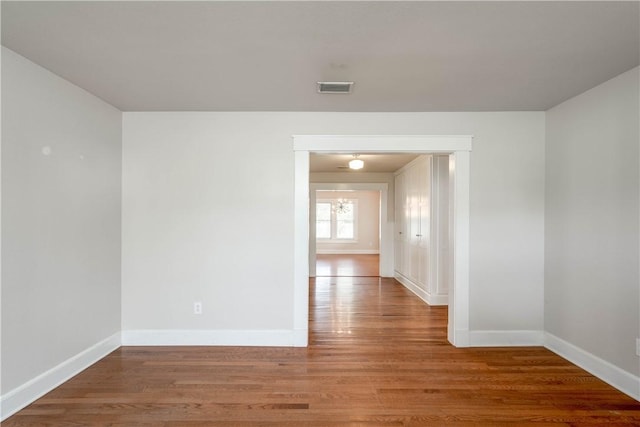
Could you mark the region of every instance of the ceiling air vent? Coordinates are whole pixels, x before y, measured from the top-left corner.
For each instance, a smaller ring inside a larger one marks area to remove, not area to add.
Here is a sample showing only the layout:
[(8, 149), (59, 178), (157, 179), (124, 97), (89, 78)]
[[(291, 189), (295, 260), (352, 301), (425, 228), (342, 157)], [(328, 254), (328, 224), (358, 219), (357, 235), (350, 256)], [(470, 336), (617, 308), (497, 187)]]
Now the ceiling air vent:
[(351, 93), (352, 87), (355, 82), (317, 82), (317, 89), (319, 93), (345, 94)]

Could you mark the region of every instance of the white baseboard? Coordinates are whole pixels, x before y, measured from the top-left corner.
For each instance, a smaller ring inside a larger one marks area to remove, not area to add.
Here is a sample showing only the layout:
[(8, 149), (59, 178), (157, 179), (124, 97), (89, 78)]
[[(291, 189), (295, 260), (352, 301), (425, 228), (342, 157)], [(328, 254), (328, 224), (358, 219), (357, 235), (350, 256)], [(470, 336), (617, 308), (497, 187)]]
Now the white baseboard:
[(428, 304), (432, 306), (439, 305), (448, 305), (448, 295), (436, 295), (430, 294), (421, 288), (412, 281), (404, 276), (396, 272), (395, 276), (394, 278), (413, 293)]
[(361, 249), (316, 249), (316, 254), (379, 254), (379, 250)]
[(439, 295), (427, 294), (426, 302), (430, 305), (433, 306), (447, 306), (448, 304), (448, 295)]
[(448, 341), (457, 348), (464, 348), (469, 347), (469, 331), (465, 329), (452, 330), (449, 324), (447, 329), (448, 335)]
[(308, 345), (308, 329), (295, 329), (293, 332), (293, 346), (296, 347), (307, 347)]
[(302, 330), (124, 330), (122, 334), (122, 346), (129, 346), (247, 346), (305, 347), (307, 343), (307, 330)]
[(545, 347), (614, 387), (635, 399), (640, 401), (640, 377), (634, 375), (560, 338), (550, 333), (546, 332), (544, 335), (544, 345)]
[(13, 414), (24, 408), (42, 396), (68, 380), (121, 346), (121, 336), (119, 332), (110, 337), (94, 345), (38, 376), (18, 387), (8, 392), (0, 397), (0, 420), (4, 420)]
[(544, 343), (544, 334), (542, 331), (530, 330), (479, 331), (476, 330), (468, 332), (468, 347), (507, 347), (530, 346), (542, 346)]

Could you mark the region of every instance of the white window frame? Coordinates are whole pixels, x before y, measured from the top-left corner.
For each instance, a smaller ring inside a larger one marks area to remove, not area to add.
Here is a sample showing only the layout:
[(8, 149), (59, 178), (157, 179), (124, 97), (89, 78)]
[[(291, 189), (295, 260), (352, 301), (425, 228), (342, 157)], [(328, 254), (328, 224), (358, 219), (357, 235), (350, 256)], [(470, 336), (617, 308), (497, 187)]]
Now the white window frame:
[[(325, 199), (316, 199), (316, 206), (320, 203), (331, 203), (331, 218), (330, 222), (331, 236), (330, 238), (316, 237), (319, 242), (326, 243), (358, 243), (358, 199), (342, 198)], [(335, 206), (340, 200), (348, 202), (353, 205), (353, 225), (354, 229), (353, 238), (337, 238), (337, 216)]]

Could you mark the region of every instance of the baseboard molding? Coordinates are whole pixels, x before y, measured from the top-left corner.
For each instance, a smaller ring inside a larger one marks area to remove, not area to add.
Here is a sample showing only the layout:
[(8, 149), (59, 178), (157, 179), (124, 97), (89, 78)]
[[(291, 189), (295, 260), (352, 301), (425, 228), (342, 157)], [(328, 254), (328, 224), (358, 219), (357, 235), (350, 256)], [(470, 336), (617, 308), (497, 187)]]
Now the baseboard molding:
[(379, 250), (357, 249), (316, 249), (316, 254), (373, 254), (379, 254)]
[(47, 393), (98, 361), (121, 346), (121, 334), (118, 332), (110, 337), (92, 346), (18, 387), (8, 392), (0, 397), (0, 421), (4, 421), (7, 418), (30, 404)]
[(309, 337), (308, 329), (296, 329), (294, 330), (293, 331), (293, 346), (296, 347), (307, 347), (308, 345), (308, 335)]
[(122, 334), (122, 346), (129, 346), (257, 346), (298, 347), (304, 347), (307, 343), (307, 330), (301, 330), (124, 330)]
[(457, 348), (465, 348), (469, 347), (469, 331), (465, 329), (452, 330), (448, 325), (448, 341)]
[(409, 290), (429, 305), (433, 306), (440, 305), (448, 305), (448, 295), (434, 295), (430, 294), (421, 288), (412, 281), (406, 277), (396, 272), (394, 278)]
[(448, 295), (435, 295), (427, 294), (426, 302), (430, 305), (435, 306), (447, 306), (448, 304)]
[(640, 377), (634, 375), (568, 342), (550, 333), (545, 332), (544, 337), (544, 346), (548, 349), (585, 370), (619, 390), (637, 400), (640, 401)]
[(468, 332), (468, 347), (507, 347), (530, 346), (542, 346), (544, 343), (544, 334), (542, 331), (530, 330), (515, 330), (495, 331), (491, 330), (479, 331), (476, 330)]

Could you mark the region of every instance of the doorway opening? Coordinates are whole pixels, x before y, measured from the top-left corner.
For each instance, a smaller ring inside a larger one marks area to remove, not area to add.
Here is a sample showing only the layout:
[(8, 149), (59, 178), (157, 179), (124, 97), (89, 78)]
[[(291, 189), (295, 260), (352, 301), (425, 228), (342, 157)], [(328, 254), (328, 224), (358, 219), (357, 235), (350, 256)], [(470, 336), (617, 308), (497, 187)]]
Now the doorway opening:
[[(315, 244), (315, 277), (379, 277), (380, 219), (380, 192), (365, 190), (315, 190), (315, 205), (310, 203), (310, 235), (315, 234), (315, 239), (310, 237), (310, 251)], [(315, 209), (315, 222), (313, 217)]]
[(387, 231), (386, 218), (388, 183), (311, 183), (310, 187), (309, 202), (309, 276), (339, 276), (346, 277), (369, 276), (378, 277), (387, 275), (392, 277), (392, 252), (384, 238)]
[[(469, 345), (469, 195), (471, 136), (420, 136), (416, 135), (402, 136), (370, 136), (300, 135), (294, 137), (295, 167), (295, 186), (294, 209), (295, 229), (294, 254), (294, 345), (306, 346), (308, 342), (309, 289), (308, 282), (310, 267), (310, 239), (309, 208), (310, 194), (309, 171), (309, 153), (385, 153), (449, 154), (450, 162), (449, 166), (450, 198), (452, 208), (451, 223), (452, 248), (449, 261), (452, 274), (452, 285), (449, 290), (447, 338), (454, 346), (465, 347)], [(388, 224), (388, 232), (393, 232), (393, 224)], [(392, 270), (394, 264), (389, 256)]]

